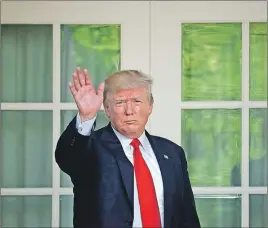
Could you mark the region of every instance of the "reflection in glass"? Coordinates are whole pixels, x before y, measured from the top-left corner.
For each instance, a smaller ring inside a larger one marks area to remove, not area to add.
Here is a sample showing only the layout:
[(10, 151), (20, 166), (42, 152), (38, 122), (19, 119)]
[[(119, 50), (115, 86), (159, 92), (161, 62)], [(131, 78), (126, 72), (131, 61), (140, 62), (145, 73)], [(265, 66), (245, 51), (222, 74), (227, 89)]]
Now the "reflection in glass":
[(253, 22), (255, 23), (250, 23), (250, 47), (249, 45), (250, 51), (250, 100), (267, 100), (267, 22), (259, 23)]
[(236, 100), (241, 100), (241, 60), (242, 30), (241, 23), (209, 23), (205, 24), (199, 23), (197, 24), (182, 24), (182, 100), (187, 101)]
[[(63, 132), (66, 128), (70, 122), (77, 114), (77, 110), (63, 110), (61, 113), (61, 132)], [(95, 130), (97, 130), (107, 125), (109, 121), (104, 111), (99, 111), (97, 115), (96, 121), (96, 125)], [(61, 170), (61, 187), (73, 187), (73, 185), (69, 176), (63, 172)]]
[(2, 114), (1, 119), (3, 131), (3, 136), (1, 148), (3, 152), (1, 160), (1, 166), (0, 170), (2, 178), (2, 187), (8, 188), (19, 187), (51, 187), (52, 183), (52, 111), (3, 111)]
[(197, 195), (195, 199), (197, 210), (201, 225), (201, 227), (209, 227), (213, 228), (220, 227), (218, 228), (228, 227), (232, 228), (237, 227), (241, 227), (241, 196), (231, 195), (205, 195), (201, 196)]
[(10, 227), (15, 228), (15, 227), (19, 228), (26, 227), (51, 227), (51, 221), (52, 209), (51, 196), (1, 196), (1, 227)]
[(52, 63), (53, 59), (52, 54), (52, 25), (25, 25), (5, 24), (1, 26), (1, 69), (3, 76), (2, 80), (3, 85), (1, 93), (3, 102), (52, 102)]
[(249, 202), (249, 212), (250, 216), (249, 217), (250, 221), (249, 223), (251, 228), (261, 228), (268, 227), (268, 218), (267, 214), (268, 210), (268, 196), (266, 195), (250, 195)]
[(241, 171), (240, 167), (241, 159), (241, 110), (230, 110), (221, 109), (217, 110), (183, 110), (182, 115), (182, 145), (185, 151), (187, 157), (189, 169), (190, 178), (193, 186), (235, 186), (241, 184)]
[(250, 177), (249, 181), (251, 186), (267, 186), (267, 181), (268, 175), (267, 177), (268, 169), (267, 165), (268, 139), (268, 113), (267, 109), (250, 109), (250, 132), (249, 136), (250, 142), (250, 156), (249, 167)]
[(87, 68), (91, 76), (95, 88), (106, 78), (112, 73), (120, 69), (120, 25), (104, 25), (62, 25), (61, 28), (61, 95), (61, 101), (66, 102), (73, 102), (73, 99), (68, 87), (68, 83), (72, 80), (72, 75), (78, 65), (83, 69)]
[(63, 228), (69, 227), (73, 227), (73, 196), (71, 195), (63, 195), (65, 196), (60, 196), (60, 227)]

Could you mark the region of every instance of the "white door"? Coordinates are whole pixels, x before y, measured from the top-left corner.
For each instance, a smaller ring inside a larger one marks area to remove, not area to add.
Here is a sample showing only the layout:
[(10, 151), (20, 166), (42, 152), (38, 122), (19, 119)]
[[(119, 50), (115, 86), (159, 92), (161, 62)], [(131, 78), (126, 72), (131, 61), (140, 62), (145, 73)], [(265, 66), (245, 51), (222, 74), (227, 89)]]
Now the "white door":
[[(96, 85), (112, 72), (121, 69), (135, 68), (151, 74), (154, 79), (155, 108), (147, 128), (151, 133), (166, 137), (183, 146), (187, 155), (190, 174), (202, 227), (253, 227), (268, 226), (268, 222), (264, 215), (268, 211), (263, 201), (267, 192), (267, 132), (264, 127), (267, 110), (267, 70), (265, 58), (267, 58), (267, 27), (262, 22), (266, 21), (267, 10), (265, 2), (153, 2), (139, 1), (135, 2), (53, 1), (42, 2), (34, 1), (3, 1), (1, 11), (1, 48), (3, 55), (3, 82), (1, 106), (3, 127), (2, 186), (1, 226), (18, 227), (72, 227), (72, 185), (68, 177), (61, 172), (54, 160), (54, 150), (59, 136), (76, 112), (76, 108), (68, 90), (68, 83), (76, 66), (88, 68)], [(98, 128), (108, 122), (101, 110), (98, 116)]]
[[(37, 1), (4, 1), (1, 8), (3, 67), (3, 92), (1, 104), (3, 128), (3, 160), (1, 172), (3, 181), (1, 194), (2, 198), (1, 223), (3, 227), (71, 227), (73, 215), (72, 210), (72, 185), (69, 177), (60, 171), (54, 159), (54, 152), (57, 141), (62, 131), (76, 114), (77, 110), (68, 89), (68, 83), (71, 79), (76, 66), (89, 69), (95, 86), (111, 73), (120, 69), (136, 68), (149, 73), (149, 2), (129, 2), (59, 1), (49, 1), (45, 2)], [(107, 123), (104, 113), (100, 110), (96, 126), (100, 127)]]
[(267, 134), (268, 125), (267, 110), (267, 2), (261, 1), (195, 1), (151, 1), (151, 51), (150, 55), (151, 63), (151, 73), (155, 78), (155, 102), (154, 113), (151, 119), (151, 131), (155, 134), (166, 136), (184, 147), (188, 160), (188, 168), (193, 186), (202, 227), (268, 227), (268, 221), (266, 217), (268, 212), (267, 185), (267, 163), (268, 159)]

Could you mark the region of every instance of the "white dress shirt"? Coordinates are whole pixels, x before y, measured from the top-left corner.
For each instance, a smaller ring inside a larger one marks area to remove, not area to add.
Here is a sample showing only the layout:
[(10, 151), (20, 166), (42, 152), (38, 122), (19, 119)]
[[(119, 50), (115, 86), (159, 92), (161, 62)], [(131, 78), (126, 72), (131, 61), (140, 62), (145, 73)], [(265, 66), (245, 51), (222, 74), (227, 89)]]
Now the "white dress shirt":
[[(160, 213), (162, 227), (164, 227), (164, 207), (163, 188), (163, 184), (160, 169), (157, 160), (150, 144), (144, 132), (139, 138), (138, 138), (141, 144), (140, 146), (140, 150), (145, 161), (151, 173), (153, 180), (156, 192), (157, 199)], [(117, 131), (113, 127), (113, 129), (121, 144), (126, 156), (133, 165), (133, 148), (130, 144), (132, 140), (122, 135)], [(142, 225), (138, 195), (135, 174), (134, 177), (134, 216), (133, 227), (142, 227)], [(96, 118), (96, 117), (90, 120), (81, 123), (80, 117), (78, 113), (77, 115), (76, 122), (76, 126), (80, 134), (85, 135), (90, 135), (92, 127)]]

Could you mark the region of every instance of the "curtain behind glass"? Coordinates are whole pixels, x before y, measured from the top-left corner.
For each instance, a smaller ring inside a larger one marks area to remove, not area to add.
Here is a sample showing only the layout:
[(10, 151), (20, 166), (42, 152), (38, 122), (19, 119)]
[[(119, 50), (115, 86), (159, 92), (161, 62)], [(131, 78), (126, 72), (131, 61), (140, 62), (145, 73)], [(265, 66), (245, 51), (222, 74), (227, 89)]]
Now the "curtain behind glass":
[(2, 25), (1, 38), (3, 80), (2, 97), (3, 102), (52, 102), (52, 25)]

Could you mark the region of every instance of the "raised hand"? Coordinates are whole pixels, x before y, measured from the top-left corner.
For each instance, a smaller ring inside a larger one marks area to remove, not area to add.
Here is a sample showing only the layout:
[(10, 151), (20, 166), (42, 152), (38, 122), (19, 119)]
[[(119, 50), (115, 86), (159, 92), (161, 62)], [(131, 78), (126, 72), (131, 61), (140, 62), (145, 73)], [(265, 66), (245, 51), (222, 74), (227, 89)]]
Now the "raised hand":
[(103, 101), (104, 82), (103, 82), (99, 84), (97, 92), (96, 92), (89, 75), (87, 69), (86, 69), (82, 72), (80, 68), (77, 68), (75, 73), (74, 71), (73, 76), (73, 85), (71, 81), (69, 84), (69, 88), (73, 96), (79, 111), (79, 114), (82, 122), (90, 119), (94, 118), (97, 113), (100, 109)]

